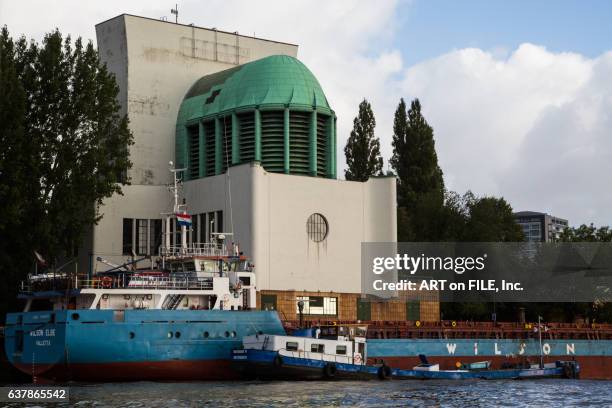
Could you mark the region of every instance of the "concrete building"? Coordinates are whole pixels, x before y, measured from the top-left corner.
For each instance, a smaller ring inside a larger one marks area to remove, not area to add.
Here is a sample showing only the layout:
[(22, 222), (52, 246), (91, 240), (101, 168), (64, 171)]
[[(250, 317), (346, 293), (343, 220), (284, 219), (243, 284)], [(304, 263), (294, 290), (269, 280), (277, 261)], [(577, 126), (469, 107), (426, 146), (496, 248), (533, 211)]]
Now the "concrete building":
[(529, 211), (521, 211), (513, 214), (516, 222), (522, 227), (526, 242), (552, 242), (559, 238), (564, 229), (568, 227), (568, 220), (562, 219), (545, 213)]
[(375, 177), (364, 183), (336, 180), (336, 116), (315, 77), (297, 58), (297, 45), (128, 15), (121, 15), (95, 26), (101, 59), (116, 76), (120, 88), (119, 99), (124, 112), (128, 115), (135, 142), (130, 151), (133, 167), (129, 172), (132, 184), (123, 188), (124, 195), (110, 197), (101, 208), (103, 218), (92, 230), (80, 254), (80, 265), (89, 264), (90, 274), (107, 268), (95, 260), (99, 256), (111, 262), (122, 263), (133, 253), (155, 259), (165, 236), (173, 243), (179, 243), (178, 230), (173, 223), (167, 232), (160, 214), (171, 212), (171, 198), (167, 188), (170, 178), (168, 163), (173, 160), (179, 168), (186, 168), (182, 192), (194, 221), (188, 239), (193, 242), (209, 242), (213, 232), (234, 232), (232, 240), (253, 259), (257, 276), (259, 307), (277, 309), (288, 321), (296, 318), (296, 301), (306, 300), (306, 314), (318, 318), (353, 320), (368, 317), (391, 320), (410, 319), (438, 320), (438, 309), (434, 297), (421, 307), (417, 299), (396, 301), (393, 305), (364, 305), (361, 296), (360, 244), (368, 241), (391, 242), (396, 241), (395, 178)]

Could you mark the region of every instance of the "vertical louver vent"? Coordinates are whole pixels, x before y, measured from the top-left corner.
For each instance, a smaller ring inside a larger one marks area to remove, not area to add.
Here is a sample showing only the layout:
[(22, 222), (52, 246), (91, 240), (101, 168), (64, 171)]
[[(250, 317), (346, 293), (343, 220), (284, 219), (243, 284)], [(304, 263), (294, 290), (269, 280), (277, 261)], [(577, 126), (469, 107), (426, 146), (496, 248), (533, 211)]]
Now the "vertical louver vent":
[(290, 114), (290, 173), (300, 175), (309, 175), (309, 133), (311, 113), (307, 112), (292, 111)]
[(190, 126), (187, 130), (189, 144), (188, 147), (189, 152), (188, 159), (188, 165), (187, 163), (189, 179), (195, 179), (199, 177), (199, 130), (198, 126)]
[(255, 157), (255, 125), (254, 118), (255, 120), (254, 112), (248, 112), (237, 115), (240, 128), (239, 134), (240, 146), (240, 163), (247, 163), (253, 161)]
[(262, 143), (262, 164), (265, 169), (270, 172), (277, 172), (282, 173), (284, 170), (284, 112), (280, 110), (273, 111), (261, 111)]
[(316, 137), (317, 144), (317, 176), (321, 177), (325, 177), (327, 173), (327, 153), (328, 145), (327, 141), (328, 137), (328, 132), (329, 116), (320, 114), (317, 114), (317, 139)]
[(206, 154), (206, 159), (205, 157), (206, 165), (206, 176), (211, 176), (215, 175), (215, 129), (214, 120), (204, 123)]
[(224, 173), (231, 164), (232, 156), (232, 121), (231, 116), (227, 116), (220, 119), (222, 139), (221, 148), (221, 172)]

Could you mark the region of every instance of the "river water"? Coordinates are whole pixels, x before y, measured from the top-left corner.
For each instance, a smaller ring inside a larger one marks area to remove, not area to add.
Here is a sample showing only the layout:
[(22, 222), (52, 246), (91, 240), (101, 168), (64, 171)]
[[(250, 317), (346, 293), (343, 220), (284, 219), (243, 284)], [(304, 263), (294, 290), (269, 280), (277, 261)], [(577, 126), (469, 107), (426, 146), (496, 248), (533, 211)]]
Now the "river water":
[(327, 407), (331, 406), (352, 407), (597, 407), (612, 407), (612, 381), (562, 380), (482, 381), (395, 381), (290, 382), (241, 382), (161, 383), (148, 382), (112, 384), (74, 384), (70, 386), (71, 407), (198, 407), (202, 406), (223, 407)]

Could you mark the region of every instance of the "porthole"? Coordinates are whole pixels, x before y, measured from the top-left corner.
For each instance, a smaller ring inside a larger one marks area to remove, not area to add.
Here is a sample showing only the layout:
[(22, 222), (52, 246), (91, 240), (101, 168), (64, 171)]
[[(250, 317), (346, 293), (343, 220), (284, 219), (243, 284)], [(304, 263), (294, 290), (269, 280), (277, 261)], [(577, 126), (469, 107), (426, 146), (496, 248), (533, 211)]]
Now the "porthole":
[(78, 313), (73, 313), (71, 316), (73, 320), (78, 320), (80, 317)]
[(203, 333), (203, 337), (205, 338), (209, 338), (209, 333), (210, 332), (206, 331)]
[(259, 335), (263, 335), (263, 332), (262, 331), (258, 331), (257, 334)]
[(230, 334), (227, 330), (225, 333), (225, 336), (226, 338), (230, 336)]
[(135, 335), (135, 333), (133, 332), (129, 332), (129, 337), (130, 339), (134, 339)]
[(175, 338), (179, 338), (181, 337), (181, 333), (178, 331), (176, 332), (175, 333)]
[(328, 233), (329, 226), (327, 220), (323, 215), (318, 213), (314, 213), (308, 218), (307, 223), (307, 232), (308, 236), (312, 241), (317, 242), (322, 242), (326, 237)]
[(167, 335), (168, 338), (172, 338), (173, 336), (173, 332), (168, 332)]
[(234, 331), (231, 332), (231, 336), (232, 338), (236, 337), (236, 332)]

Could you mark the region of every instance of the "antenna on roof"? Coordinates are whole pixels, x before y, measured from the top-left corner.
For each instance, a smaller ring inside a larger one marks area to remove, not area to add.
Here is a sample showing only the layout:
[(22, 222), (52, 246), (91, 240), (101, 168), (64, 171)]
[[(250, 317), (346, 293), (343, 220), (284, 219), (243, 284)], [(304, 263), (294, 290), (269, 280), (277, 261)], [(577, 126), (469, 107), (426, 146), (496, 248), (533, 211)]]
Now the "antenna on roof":
[(171, 14), (174, 14), (175, 16), (175, 23), (178, 23), (178, 4), (175, 4), (175, 8), (173, 9), (171, 9)]

